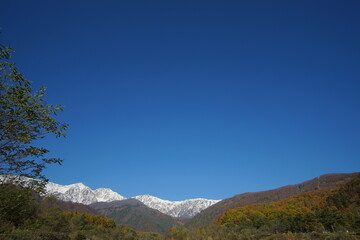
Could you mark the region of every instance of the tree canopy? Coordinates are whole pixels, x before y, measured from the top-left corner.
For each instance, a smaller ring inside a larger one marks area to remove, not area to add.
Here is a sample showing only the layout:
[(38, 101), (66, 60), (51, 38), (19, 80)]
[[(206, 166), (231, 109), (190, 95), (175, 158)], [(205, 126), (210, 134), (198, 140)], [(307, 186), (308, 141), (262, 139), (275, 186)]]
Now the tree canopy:
[(0, 44), (0, 172), (3, 182), (5, 177), (10, 178), (20, 184), (24, 182), (24, 177), (40, 180), (32, 182), (32, 186), (38, 188), (41, 182), (47, 180), (42, 172), (46, 165), (54, 163), (61, 163), (63, 159), (55, 158), (48, 158), (45, 156), (50, 150), (36, 145), (36, 140), (52, 135), (59, 137), (65, 136), (65, 132), (69, 125), (57, 121), (55, 117), (59, 111), (63, 111), (63, 106), (49, 104), (44, 100), (45, 86), (34, 92), (31, 86), (31, 81), (27, 80), (17, 69), (14, 63), (10, 63), (11, 53), (15, 51), (11, 48)]

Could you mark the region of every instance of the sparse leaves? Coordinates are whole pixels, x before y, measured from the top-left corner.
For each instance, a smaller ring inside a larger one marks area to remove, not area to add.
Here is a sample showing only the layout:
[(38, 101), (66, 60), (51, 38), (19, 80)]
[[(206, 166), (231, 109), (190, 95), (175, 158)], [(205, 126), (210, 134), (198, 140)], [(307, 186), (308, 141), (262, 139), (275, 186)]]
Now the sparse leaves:
[(61, 163), (61, 159), (44, 157), (50, 150), (34, 145), (35, 141), (49, 135), (54, 135), (57, 137), (65, 136), (65, 132), (68, 127), (67, 124), (61, 123), (54, 118), (59, 111), (63, 111), (63, 106), (49, 104), (43, 99), (46, 88), (42, 87), (38, 91), (33, 92), (31, 86), (31, 82), (24, 77), (17, 69), (13, 63), (9, 62), (13, 49), (0, 45), (0, 174), (7, 175), (23, 176), (43, 180), (47, 180), (41, 172), (47, 164), (56, 163)]

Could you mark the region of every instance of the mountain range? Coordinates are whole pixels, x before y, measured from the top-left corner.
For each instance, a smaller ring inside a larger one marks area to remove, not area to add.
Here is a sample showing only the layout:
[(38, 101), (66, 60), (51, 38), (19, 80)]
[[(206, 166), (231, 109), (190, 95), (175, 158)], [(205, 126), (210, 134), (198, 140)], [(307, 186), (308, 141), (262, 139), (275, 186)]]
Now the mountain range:
[[(52, 195), (63, 201), (68, 201), (76, 203), (80, 203), (88, 205), (99, 202), (112, 202), (126, 199), (125, 197), (107, 188), (100, 188), (93, 190), (82, 183), (79, 183), (67, 185), (61, 185), (50, 182), (46, 186), (46, 191), (48, 195)], [(180, 217), (191, 218), (208, 207), (220, 201), (221, 200), (212, 200), (201, 198), (184, 200), (182, 201), (173, 201), (165, 200), (149, 195), (139, 195), (131, 198), (139, 201), (149, 208), (155, 209), (163, 213), (173, 217)]]
[[(101, 188), (93, 190), (81, 183), (66, 185), (61, 185), (49, 182), (46, 186), (47, 195), (51, 196), (55, 196), (58, 200), (54, 198), (44, 198), (44, 203), (50, 207), (59, 207), (65, 211), (95, 214), (100, 214), (107, 217), (113, 218), (117, 224), (133, 227), (137, 230), (144, 232), (151, 232), (166, 233), (171, 226), (184, 226), (189, 229), (198, 229), (203, 226), (210, 226), (217, 222), (222, 215), (229, 210), (245, 206), (251, 206), (255, 204), (262, 204), (271, 203), (291, 197), (299, 194), (341, 186), (352, 179), (360, 173), (344, 173), (342, 174), (326, 174), (298, 184), (286, 186), (266, 191), (242, 193), (223, 200), (193, 199), (181, 201), (171, 201), (165, 200), (149, 195), (141, 195), (130, 198), (127, 198), (107, 188)], [(0, 183), (6, 182), (4, 175), (0, 175)]]

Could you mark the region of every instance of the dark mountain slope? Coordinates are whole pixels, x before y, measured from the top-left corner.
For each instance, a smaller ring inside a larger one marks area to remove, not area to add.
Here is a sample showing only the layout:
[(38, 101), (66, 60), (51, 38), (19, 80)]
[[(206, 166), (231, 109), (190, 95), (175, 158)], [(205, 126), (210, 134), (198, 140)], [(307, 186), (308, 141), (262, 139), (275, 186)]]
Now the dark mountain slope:
[(299, 184), (286, 186), (279, 188), (267, 191), (243, 193), (227, 199), (225, 199), (217, 203), (202, 211), (186, 224), (187, 227), (191, 228), (212, 224), (227, 210), (252, 204), (263, 203), (267, 203), (276, 201), (287, 198), (291, 196), (306, 192), (338, 186), (343, 184), (347, 182), (357, 175), (359, 173), (346, 173), (344, 174), (326, 174), (308, 181)]
[(157, 210), (149, 208), (141, 202), (135, 199), (127, 199), (125, 200), (115, 201), (107, 203), (104, 202), (100, 203), (96, 203), (89, 205), (101, 214), (107, 217), (113, 218), (117, 224), (120, 224), (130, 226), (140, 231), (147, 232), (155, 232), (164, 233), (171, 227), (177, 224), (176, 220), (170, 216), (164, 214)]
[(87, 205), (79, 203), (68, 202), (59, 200), (54, 197), (47, 197), (43, 199), (42, 200), (42, 205), (47, 208), (59, 208), (63, 210), (64, 211), (71, 212), (84, 213), (88, 214), (99, 215), (99, 213), (94, 209)]
[(102, 209), (115, 208), (125, 206), (138, 206), (142, 205), (146, 206), (143, 203), (135, 199), (123, 199), (125, 200), (121, 200), (109, 202), (99, 202), (93, 203), (89, 205), (91, 208), (100, 210)]

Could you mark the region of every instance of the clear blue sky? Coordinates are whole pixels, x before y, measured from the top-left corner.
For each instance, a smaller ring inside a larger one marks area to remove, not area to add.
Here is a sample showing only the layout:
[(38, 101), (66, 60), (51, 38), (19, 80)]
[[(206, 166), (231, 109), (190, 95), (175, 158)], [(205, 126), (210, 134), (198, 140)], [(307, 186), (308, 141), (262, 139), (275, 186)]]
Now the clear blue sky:
[(66, 110), (58, 118), (71, 125), (66, 139), (47, 139), (43, 144), (50, 148), (53, 156), (65, 158), (63, 166), (51, 166), (45, 171), (51, 181), (61, 184), (81, 182), (93, 188), (108, 187), (127, 197), (143, 194), (151, 194), (165, 199), (176, 200), (199, 197), (222, 199), (244, 192), (264, 190), (300, 182), (327, 173), (360, 171), (360, 1), (251, 1), (83, 1), (14, 0), (2, 2), (0, 10), (1, 42), (10, 45), (17, 50), (14, 60), (22, 73), (37, 86), (48, 86), (46, 99), (50, 103), (66, 105)]

